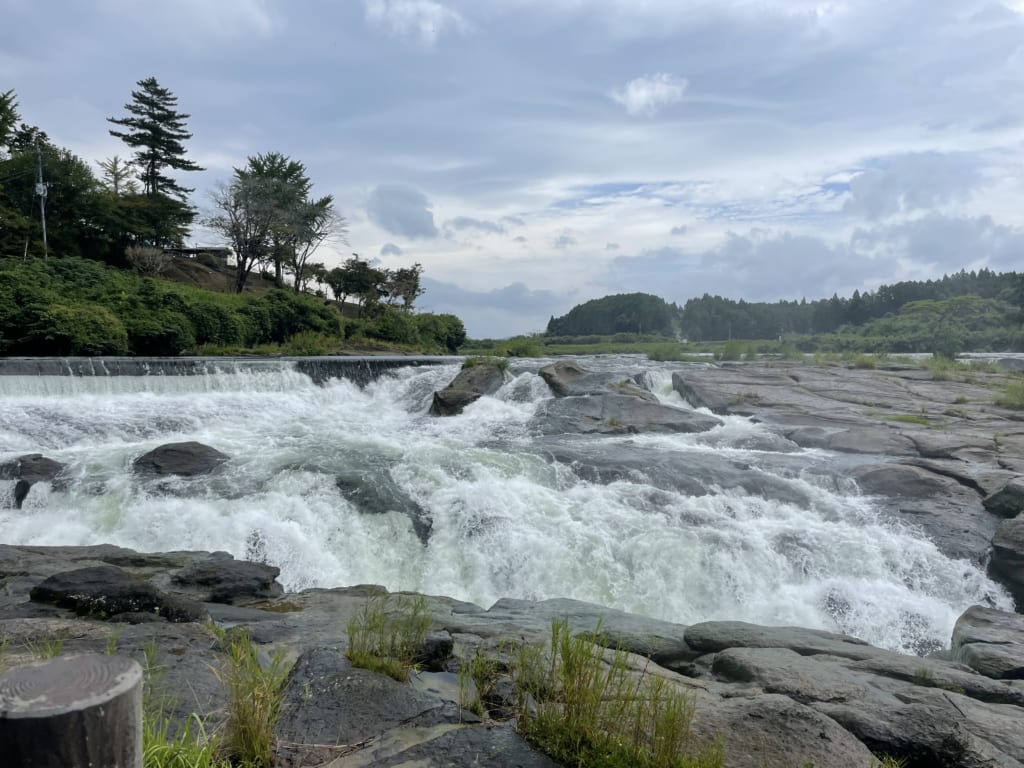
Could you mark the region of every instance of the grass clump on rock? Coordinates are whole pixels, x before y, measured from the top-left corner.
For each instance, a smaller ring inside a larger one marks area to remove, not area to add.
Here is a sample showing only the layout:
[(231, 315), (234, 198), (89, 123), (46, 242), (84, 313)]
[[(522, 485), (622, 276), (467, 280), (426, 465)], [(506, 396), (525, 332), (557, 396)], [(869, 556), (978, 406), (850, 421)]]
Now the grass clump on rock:
[(408, 682), (410, 670), (415, 668), (417, 658), (420, 653), (431, 625), (431, 620), (424, 597), (398, 595), (391, 606), (391, 596), (375, 597), (367, 601), (360, 612), (350, 621), (347, 628), (349, 644), (345, 654), (354, 666), (385, 674), (401, 682)]
[(694, 712), (693, 699), (675, 688), (666, 678), (630, 671), (627, 651), (604, 649), (598, 632), (573, 636), (565, 620), (553, 623), (550, 651), (527, 645), (521, 649), (513, 673), (520, 698), (518, 728), (531, 743), (560, 763), (591, 768), (720, 768), (725, 764), (722, 743), (695, 744), (689, 729)]
[(1020, 410), (1024, 410), (1024, 379), (1015, 379), (1008, 382), (1005, 387), (1002, 394), (996, 400), (996, 404), (1002, 407)]

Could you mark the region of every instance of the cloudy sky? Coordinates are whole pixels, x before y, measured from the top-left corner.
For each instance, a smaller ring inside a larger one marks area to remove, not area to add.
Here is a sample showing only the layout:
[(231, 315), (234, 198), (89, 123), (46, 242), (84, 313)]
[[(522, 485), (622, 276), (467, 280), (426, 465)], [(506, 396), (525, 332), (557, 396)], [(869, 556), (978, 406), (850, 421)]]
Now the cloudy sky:
[(392, 268), (420, 261), (426, 272), (422, 308), (459, 314), (475, 338), (536, 331), (580, 301), (616, 292), (646, 291), (680, 303), (704, 292), (754, 300), (842, 295), (902, 279), (922, 279), (965, 268), (1021, 269), (1024, 255), (1024, 0), (173, 0), (0, 0), (0, 90), (16, 89), (24, 118), (91, 161), (127, 152), (107, 131), (106, 117), (120, 115), (136, 80), (152, 75), (175, 93), (194, 133), (190, 155), (208, 170), (188, 176), (200, 208), (208, 208), (208, 192), (250, 154), (278, 150), (306, 163), (318, 192), (334, 194), (350, 225), (350, 245), (325, 259), (335, 265), (352, 251)]

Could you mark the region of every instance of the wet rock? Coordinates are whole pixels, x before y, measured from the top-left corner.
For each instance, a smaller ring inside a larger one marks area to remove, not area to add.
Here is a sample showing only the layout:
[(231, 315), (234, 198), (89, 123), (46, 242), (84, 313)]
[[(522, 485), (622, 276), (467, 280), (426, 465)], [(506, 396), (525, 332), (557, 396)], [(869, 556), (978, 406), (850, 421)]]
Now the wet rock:
[(442, 671), (445, 662), (452, 656), (453, 646), (453, 638), (447, 630), (436, 630), (428, 633), (423, 643), (416, 654), (416, 663), (428, 671)]
[(495, 364), (478, 364), (461, 370), (445, 389), (434, 392), (430, 413), (436, 416), (448, 416), (460, 414), (466, 406), (474, 402), (483, 396), (492, 394), (502, 387), (505, 380), (505, 371), (503, 367)]
[(607, 394), (594, 396), (571, 396), (546, 401), (539, 406), (533, 421), (543, 434), (619, 434), (642, 433), (689, 433), (704, 432), (722, 424), (718, 419), (698, 412), (673, 407), (627, 395)]
[(983, 675), (995, 679), (1024, 680), (1024, 615), (1000, 611), (979, 606), (973, 606), (958, 618), (952, 634), (952, 651), (957, 659)]
[(992, 540), (992, 557), (990, 565), (993, 572), (1007, 582), (1013, 591), (1019, 595), (1024, 595), (1024, 515), (1009, 520), (1005, 520), (1000, 523)]
[(827, 766), (831, 768), (863, 768), (872, 764), (872, 755), (865, 745), (827, 716), (784, 696), (767, 694), (748, 697), (724, 698), (702, 696), (698, 699), (691, 726), (692, 733), (698, 742), (724, 737), (726, 768), (761, 768), (765, 766)]
[(164, 444), (137, 458), (133, 463), (134, 470), (141, 474), (161, 476), (173, 475), (190, 477), (209, 473), (228, 460), (230, 457), (211, 447), (198, 442), (187, 442)]
[(988, 511), (1005, 518), (1012, 518), (1024, 511), (1024, 478), (1014, 478), (1008, 482), (999, 490), (989, 495), (983, 500), (983, 504)]
[(206, 621), (209, 615), (201, 604), (187, 599), (163, 593), (148, 582), (134, 577), (117, 567), (104, 565), (64, 571), (51, 576), (33, 588), (30, 593), (31, 600), (73, 610), (76, 614), (104, 619), (117, 614), (142, 612), (159, 614), (172, 622)]
[(280, 572), (280, 568), (260, 563), (236, 560), (227, 552), (215, 552), (205, 559), (187, 566), (172, 577), (173, 582), (178, 585), (195, 588), (200, 601), (233, 604), (241, 600), (267, 599), (283, 595), (283, 587), (275, 581)]
[(4, 463), (0, 465), (0, 479), (16, 480), (13, 496), (14, 505), (15, 509), (21, 509), (24, 501), (33, 485), (40, 482), (52, 482), (58, 479), (66, 468), (65, 464), (46, 457), (41, 454), (27, 454)]
[(408, 517), (417, 536), (424, 545), (428, 543), (432, 529), (432, 520), (429, 512), (403, 491), (390, 475), (388, 462), (376, 460), (367, 462), (360, 459), (337, 475), (336, 484), (343, 496), (364, 514), (382, 514), (390, 512), (399, 512)]
[(370, 739), (377, 740), (393, 729), (417, 729), (443, 725), (457, 725), (466, 719), (455, 704), (425, 691), (420, 691), (381, 674), (353, 667), (338, 647), (311, 649), (301, 654), (290, 672), (276, 734), (282, 746), (275, 764), (286, 768), (321, 764), (366, 744)]
[(556, 397), (596, 395), (611, 393), (633, 396), (653, 402), (658, 402), (657, 396), (637, 385), (635, 381), (618, 373), (607, 373), (587, 371), (573, 362), (560, 361), (540, 369), (538, 373), (544, 380)]

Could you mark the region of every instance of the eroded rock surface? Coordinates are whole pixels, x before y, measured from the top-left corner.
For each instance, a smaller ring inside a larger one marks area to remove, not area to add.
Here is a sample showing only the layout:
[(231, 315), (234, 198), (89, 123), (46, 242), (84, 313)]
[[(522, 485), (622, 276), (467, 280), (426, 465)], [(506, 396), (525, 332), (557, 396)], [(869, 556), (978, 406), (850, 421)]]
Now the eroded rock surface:
[(450, 416), (462, 413), (463, 409), (483, 396), (492, 394), (500, 388), (505, 380), (505, 369), (499, 365), (484, 363), (462, 369), (445, 388), (434, 393), (430, 413), (437, 416)]
[(231, 458), (214, 448), (194, 441), (161, 445), (134, 460), (133, 467), (137, 473), (158, 476), (177, 476), (190, 477), (209, 473)]

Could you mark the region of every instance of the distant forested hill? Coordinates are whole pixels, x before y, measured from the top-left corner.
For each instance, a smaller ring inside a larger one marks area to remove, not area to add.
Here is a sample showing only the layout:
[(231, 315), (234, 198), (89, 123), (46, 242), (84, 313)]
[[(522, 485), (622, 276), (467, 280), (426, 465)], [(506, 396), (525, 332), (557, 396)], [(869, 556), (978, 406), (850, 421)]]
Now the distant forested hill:
[(579, 304), (563, 317), (549, 319), (547, 336), (569, 336), (589, 334), (609, 335), (619, 333), (628, 333), (673, 336), (679, 331), (679, 310), (676, 305), (667, 303), (659, 297), (643, 293), (613, 295)]
[[(547, 336), (607, 335), (623, 332), (682, 336), (694, 341), (714, 341), (732, 339), (773, 339), (787, 335), (833, 334), (861, 328), (872, 336), (897, 335), (926, 317), (933, 323), (959, 325), (962, 318), (944, 318), (945, 301), (970, 295), (986, 302), (960, 305), (958, 311), (971, 317), (970, 335), (981, 333), (981, 324), (990, 329), (989, 338), (1000, 338), (995, 331), (1020, 324), (1020, 309), (1024, 304), (1024, 275), (1015, 272), (999, 273), (986, 269), (968, 272), (964, 270), (937, 280), (899, 282), (866, 292), (855, 291), (849, 299), (837, 296), (809, 301), (750, 302), (709, 295), (689, 299), (681, 309), (651, 294), (637, 293), (610, 296), (580, 304), (564, 316), (549, 320)], [(940, 302), (938, 310), (930, 302)]]

